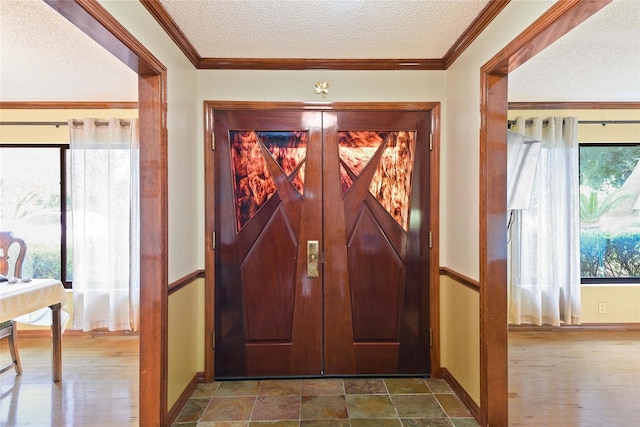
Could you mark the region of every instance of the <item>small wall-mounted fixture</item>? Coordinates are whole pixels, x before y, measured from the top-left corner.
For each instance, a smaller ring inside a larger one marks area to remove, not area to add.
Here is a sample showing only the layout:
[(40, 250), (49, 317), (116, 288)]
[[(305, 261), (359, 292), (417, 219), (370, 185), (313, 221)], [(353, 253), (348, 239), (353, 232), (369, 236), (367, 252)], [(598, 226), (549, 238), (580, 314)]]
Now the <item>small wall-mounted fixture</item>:
[(316, 82), (314, 91), (316, 95), (322, 95), (323, 99), (329, 92), (329, 83), (325, 81), (326, 82)]

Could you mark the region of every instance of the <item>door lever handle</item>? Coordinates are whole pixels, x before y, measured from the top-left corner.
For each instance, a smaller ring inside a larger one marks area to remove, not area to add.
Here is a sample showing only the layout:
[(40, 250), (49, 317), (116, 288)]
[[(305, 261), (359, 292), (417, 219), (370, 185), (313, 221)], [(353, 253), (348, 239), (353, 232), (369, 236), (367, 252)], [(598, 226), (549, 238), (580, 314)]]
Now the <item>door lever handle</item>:
[(316, 240), (307, 240), (307, 276), (310, 278), (315, 278), (319, 277), (319, 242)]

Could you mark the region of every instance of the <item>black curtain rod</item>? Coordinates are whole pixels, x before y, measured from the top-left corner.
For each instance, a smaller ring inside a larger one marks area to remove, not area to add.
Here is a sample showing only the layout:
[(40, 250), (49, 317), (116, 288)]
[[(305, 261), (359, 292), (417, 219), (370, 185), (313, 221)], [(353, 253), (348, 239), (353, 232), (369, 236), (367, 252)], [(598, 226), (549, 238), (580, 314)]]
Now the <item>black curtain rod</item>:
[[(68, 126), (68, 122), (64, 121), (56, 122), (51, 121), (51, 122), (44, 121), (40, 122), (36, 121), (0, 121), (0, 126), (54, 126), (57, 128), (61, 126)], [(108, 126), (110, 121), (103, 120), (99, 120), (95, 122), (96, 126)], [(121, 119), (119, 123), (123, 126), (127, 126), (130, 125), (130, 121)], [(84, 123), (81, 121), (74, 121), (73, 124), (76, 125), (81, 125)]]
[[(577, 124), (599, 124), (603, 126), (610, 124), (640, 124), (640, 120), (579, 120)], [(510, 128), (511, 126), (516, 124), (516, 120), (508, 120), (508, 127)], [(530, 120), (525, 120), (525, 125), (529, 125), (533, 124), (533, 120), (529, 119)], [(543, 125), (547, 125), (549, 120), (543, 120)]]

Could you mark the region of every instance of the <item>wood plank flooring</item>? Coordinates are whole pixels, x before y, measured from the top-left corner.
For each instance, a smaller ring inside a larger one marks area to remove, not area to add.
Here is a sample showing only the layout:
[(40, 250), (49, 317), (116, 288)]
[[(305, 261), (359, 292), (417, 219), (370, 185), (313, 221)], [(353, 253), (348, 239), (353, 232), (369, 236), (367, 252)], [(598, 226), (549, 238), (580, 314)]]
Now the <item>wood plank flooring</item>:
[(640, 331), (591, 331), (587, 330), (559, 331), (542, 331), (544, 332), (515, 331), (509, 332), (509, 425), (534, 427), (551, 426), (583, 427), (598, 426), (631, 427), (640, 425)]
[[(97, 336), (64, 334), (63, 339), (63, 361), (62, 382), (56, 383), (51, 382), (51, 339), (43, 337), (33, 338), (20, 337), (19, 348), (23, 370), (23, 375), (16, 376), (13, 370), (0, 375), (0, 426), (83, 426), (95, 427), (118, 426), (138, 426), (138, 365), (139, 338), (135, 336)], [(0, 364), (8, 363), (9, 353), (5, 339), (0, 346)]]
[[(640, 415), (640, 331), (518, 331), (509, 333), (509, 412), (510, 426), (543, 427), (637, 426)], [(49, 338), (20, 338), (20, 350), (24, 373), (20, 377), (9, 371), (0, 375), (0, 426), (97, 426), (138, 426), (138, 338), (117, 336), (76, 336), (66, 333), (63, 337), (63, 380), (58, 384), (51, 383), (51, 342)], [(0, 365), (9, 358), (5, 339), (0, 345)]]

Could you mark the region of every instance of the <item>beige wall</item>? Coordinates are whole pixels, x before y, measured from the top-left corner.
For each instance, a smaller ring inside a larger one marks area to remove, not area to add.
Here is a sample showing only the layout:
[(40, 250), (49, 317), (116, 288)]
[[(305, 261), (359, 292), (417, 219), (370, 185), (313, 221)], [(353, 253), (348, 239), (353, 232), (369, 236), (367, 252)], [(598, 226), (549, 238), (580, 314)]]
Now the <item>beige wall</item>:
[[(512, 120), (519, 116), (526, 119), (532, 117), (548, 117), (559, 116), (563, 117), (574, 116), (581, 120), (588, 120), (592, 121), (603, 120), (640, 120), (640, 109), (634, 109), (617, 110), (605, 109), (595, 109), (593, 110), (509, 110), (508, 115), (509, 120)], [(640, 142), (640, 125), (636, 124), (612, 124), (607, 126), (588, 124), (581, 124), (578, 128), (579, 143), (596, 142)]]
[[(98, 118), (131, 118), (138, 117), (138, 109), (62, 109), (58, 110), (44, 109), (0, 109), (0, 121), (6, 121), (21, 122), (25, 121), (48, 122), (65, 122), (69, 119)], [(53, 126), (0, 126), (0, 143), (69, 143), (69, 131), (68, 126), (61, 126), (57, 128)]]
[[(170, 283), (204, 267), (203, 220), (203, 209), (202, 138), (197, 126), (202, 117), (202, 107), (197, 102), (197, 71), (140, 2), (130, 1), (98, 0), (108, 11), (167, 68), (167, 91), (168, 185), (168, 241), (169, 245), (168, 278)], [(168, 309), (170, 329), (168, 339), (169, 366), (168, 371), (168, 410), (197, 372), (203, 369), (204, 364), (199, 358), (204, 356), (204, 349), (200, 346), (198, 336), (203, 337), (204, 319), (196, 316), (194, 308), (205, 301), (202, 292), (202, 281), (197, 281), (197, 285), (192, 284), (170, 296)]]
[(202, 160), (197, 151), (202, 144), (195, 126), (203, 113), (196, 103), (196, 70), (183, 54), (140, 2), (134, 1), (99, 0), (102, 5), (138, 40), (167, 67), (168, 82), (167, 87), (168, 174), (168, 195), (169, 283), (203, 267), (203, 235), (201, 226), (203, 193), (199, 185), (202, 181), (202, 174), (198, 172)]
[(483, 65), (550, 7), (556, 2), (541, 0), (539, 1), (511, 1), (503, 10), (447, 71), (447, 107), (444, 114), (447, 119), (447, 138), (443, 146), (441, 169), (444, 183), (441, 218), (443, 218), (441, 242), (446, 242), (441, 248), (441, 264), (464, 275), (475, 279), (479, 279), (479, 175), (480, 93), (480, 70)]
[[(640, 323), (640, 285), (609, 285), (605, 286), (583, 285), (581, 288), (581, 320), (583, 324), (588, 323)], [(606, 313), (599, 313), (598, 308), (600, 303), (606, 304)]]
[[(443, 142), (441, 162), (442, 189), (441, 202), (441, 260), (440, 264), (470, 278), (479, 280), (480, 269), (479, 246), (479, 204), (480, 104), (481, 100), (480, 85), (481, 67), (551, 6), (555, 1), (511, 1), (447, 71), (447, 103), (443, 113), (446, 118), (446, 138)], [(475, 335), (479, 330), (480, 315), (479, 310), (480, 303), (479, 294), (446, 278), (441, 278), (441, 323), (442, 366), (448, 369), (476, 402), (482, 407), (481, 398), (479, 339)]]
[(204, 372), (204, 279), (199, 279), (173, 293), (169, 296), (168, 319), (168, 340), (170, 344), (168, 351), (168, 409), (172, 407), (186, 387), (198, 372)]
[(441, 334), (441, 365), (447, 369), (475, 402), (480, 405), (480, 341), (479, 308), (479, 292), (468, 287), (446, 276), (440, 276)]

